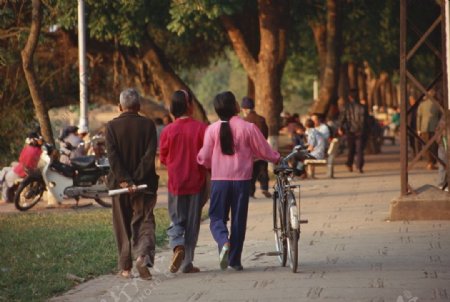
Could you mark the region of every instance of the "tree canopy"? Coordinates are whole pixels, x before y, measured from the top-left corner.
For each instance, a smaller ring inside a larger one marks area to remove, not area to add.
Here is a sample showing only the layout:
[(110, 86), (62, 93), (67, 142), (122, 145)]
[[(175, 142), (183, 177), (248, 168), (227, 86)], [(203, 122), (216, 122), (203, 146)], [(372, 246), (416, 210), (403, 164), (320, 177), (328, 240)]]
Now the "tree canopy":
[[(205, 109), (212, 112), (211, 101), (217, 90), (231, 89), (253, 96), (270, 123), (272, 133), (277, 133), (279, 113), (285, 109), (307, 112), (313, 103), (312, 84), (315, 79), (322, 81), (325, 67), (334, 68), (335, 82), (328, 88), (333, 90), (324, 107), (326, 111), (340, 97), (345, 99), (351, 89), (358, 88), (360, 97), (367, 97), (375, 104), (385, 97), (381, 97), (382, 91), (390, 91), (392, 104), (396, 103), (394, 95), (397, 83), (399, 32), (399, 3), (395, 0), (298, 0), (269, 1), (265, 0), (187, 0), (155, 1), (137, 0), (127, 1), (85, 0), (88, 36), (89, 88), (91, 101), (96, 103), (115, 102), (121, 88), (134, 85), (147, 97), (167, 104), (173, 91), (181, 88), (191, 90), (196, 97), (197, 118), (206, 119)], [(29, 91), (23, 73), (20, 52), (24, 47), (31, 23), (31, 0), (6, 0), (0, 10), (0, 93), (1, 103), (0, 130), (2, 149), (9, 154), (14, 153), (25, 132), (35, 124)], [(77, 42), (77, 2), (62, 0), (45, 0), (43, 4), (42, 29), (34, 60), (39, 85), (48, 108), (78, 103)], [(411, 61), (412, 70), (416, 70), (419, 78), (431, 77), (431, 72), (423, 71), (435, 64), (433, 56), (419, 50), (417, 58)], [(423, 1), (420, 16), (416, 31), (424, 32), (439, 6), (432, 1)], [(330, 10), (337, 7), (335, 22), (330, 17)], [(440, 32), (432, 33), (431, 39), (438, 41)], [(14, 111), (16, 115), (5, 114), (5, 108)]]

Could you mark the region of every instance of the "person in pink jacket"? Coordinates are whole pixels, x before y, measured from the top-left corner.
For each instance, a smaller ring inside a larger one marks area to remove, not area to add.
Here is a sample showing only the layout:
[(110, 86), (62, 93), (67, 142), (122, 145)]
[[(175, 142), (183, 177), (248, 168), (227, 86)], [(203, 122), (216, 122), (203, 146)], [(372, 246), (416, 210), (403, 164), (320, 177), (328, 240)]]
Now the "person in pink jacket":
[[(198, 163), (211, 170), (211, 197), (209, 213), (210, 221), (210, 229), (220, 251), (219, 256), (220, 269), (224, 270), (229, 266), (237, 270), (242, 270), (241, 257), (246, 230), (250, 185), (254, 160), (261, 159), (277, 163), (280, 158), (280, 154), (272, 150), (259, 129), (253, 124), (245, 121), (236, 115), (241, 111), (232, 92), (222, 92), (214, 98), (214, 108), (220, 120), (212, 124), (207, 128), (204, 139), (204, 144), (197, 157)], [(226, 225), (231, 209), (231, 226), (229, 231)]]

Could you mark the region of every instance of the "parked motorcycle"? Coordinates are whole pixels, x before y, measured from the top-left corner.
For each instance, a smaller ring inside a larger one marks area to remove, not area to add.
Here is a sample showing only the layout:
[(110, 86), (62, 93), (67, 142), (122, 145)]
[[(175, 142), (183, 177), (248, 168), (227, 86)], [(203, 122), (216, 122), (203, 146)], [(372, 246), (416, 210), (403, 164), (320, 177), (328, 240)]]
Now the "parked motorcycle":
[(65, 197), (76, 199), (77, 206), (80, 198), (94, 199), (96, 202), (104, 207), (111, 207), (111, 201), (108, 197), (108, 189), (106, 183), (106, 178), (110, 169), (108, 161), (99, 162), (95, 156), (88, 156), (71, 159), (71, 165), (64, 164), (59, 161), (58, 153), (52, 145), (48, 144), (44, 144), (42, 153), (39, 161), (37, 170), (29, 174), (20, 184), (15, 194), (14, 201), (16, 208), (21, 211), (25, 211), (32, 208), (40, 201), (45, 190), (54, 196), (58, 203), (62, 203)]

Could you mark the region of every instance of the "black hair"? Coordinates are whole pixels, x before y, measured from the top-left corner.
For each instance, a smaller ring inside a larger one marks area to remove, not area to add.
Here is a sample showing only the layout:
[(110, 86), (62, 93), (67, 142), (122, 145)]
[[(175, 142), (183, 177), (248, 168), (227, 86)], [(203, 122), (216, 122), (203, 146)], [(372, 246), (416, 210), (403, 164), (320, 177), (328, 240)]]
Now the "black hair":
[(320, 113), (314, 113), (313, 115), (314, 117), (315, 115), (322, 124), (325, 120), (324, 115)]
[(157, 125), (163, 125), (163, 121), (162, 118), (158, 117), (154, 119), (154, 123)]
[(305, 131), (306, 130), (303, 124), (301, 123), (295, 123), (295, 129), (299, 129), (303, 131)]
[(192, 102), (190, 93), (188, 91), (184, 90), (178, 90), (173, 93), (171, 100), (170, 109), (170, 111), (175, 118), (181, 117), (181, 116), (185, 115), (188, 111), (188, 105)]
[(234, 142), (232, 133), (229, 121), (236, 113), (237, 109), (236, 100), (234, 94), (229, 91), (219, 93), (219, 94), (215, 96), (214, 101), (214, 107), (217, 114), (222, 122), (220, 128), (220, 143), (223, 154), (228, 155), (232, 155), (235, 153), (234, 146)]
[(307, 128), (314, 128), (314, 126), (315, 126), (313, 121), (311, 120), (313, 119), (307, 119), (305, 122), (306, 129)]

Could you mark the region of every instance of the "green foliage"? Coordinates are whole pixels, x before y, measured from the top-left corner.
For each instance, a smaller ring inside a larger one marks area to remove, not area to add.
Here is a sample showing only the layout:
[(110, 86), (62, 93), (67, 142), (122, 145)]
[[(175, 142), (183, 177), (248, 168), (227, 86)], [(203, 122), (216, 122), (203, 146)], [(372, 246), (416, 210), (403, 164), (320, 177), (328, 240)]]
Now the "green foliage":
[(217, 93), (228, 90), (233, 92), (238, 100), (247, 94), (247, 76), (234, 53), (230, 51), (226, 55), (215, 61), (205, 68), (195, 69), (181, 72), (181, 76), (186, 79), (186, 81), (191, 88), (195, 93), (197, 97), (204, 107), (208, 114), (215, 114), (213, 103), (213, 99)]
[[(171, 6), (171, 1), (155, 1), (135, 0), (131, 1), (87, 0), (85, 4), (89, 36), (95, 40), (109, 43), (112, 49), (124, 48), (129, 50), (138, 49), (141, 53), (145, 52), (147, 42), (150, 38), (159, 48), (164, 50), (164, 54), (172, 67), (190, 67), (195, 65), (202, 66), (207, 65), (211, 57), (218, 53), (221, 54), (225, 40), (211, 20), (201, 19), (202, 26), (198, 30), (187, 32), (182, 38), (167, 29), (171, 20), (170, 10)], [(77, 21), (76, 3), (63, 0), (53, 0), (53, 5), (58, 13), (54, 14), (54, 21), (67, 31), (76, 31)]]
[(192, 0), (188, 1), (180, 0), (176, 0), (171, 3), (170, 9), (171, 21), (168, 26), (168, 29), (176, 33), (180, 36), (190, 30), (194, 30), (206, 28), (212, 23), (207, 21), (214, 20), (223, 15), (231, 15), (241, 9), (245, 1), (231, 0), (233, 1), (217, 0)]
[(0, 113), (0, 152), (2, 155), (0, 158), (0, 169), (5, 166), (9, 166), (12, 161), (17, 161), (21, 150), (23, 148), (26, 136), (32, 129), (36, 127), (36, 121), (34, 118), (34, 111), (32, 107), (28, 106), (22, 106), (24, 104), (3, 109)]
[[(117, 261), (116, 246), (112, 230), (111, 210), (100, 209), (98, 210), (44, 213), (32, 213), (0, 216), (0, 278), (0, 301), (43, 301), (59, 293), (66, 291), (75, 283), (65, 277), (69, 273), (82, 278), (90, 279), (103, 274), (112, 273), (115, 269)], [(163, 245), (166, 239), (166, 229), (169, 225), (167, 209), (155, 209), (157, 233), (157, 246)]]
[(282, 91), (284, 98), (284, 110), (291, 113), (295, 112), (301, 114), (306, 114), (310, 105), (313, 103), (313, 83), (315, 79), (317, 79), (316, 73), (317, 65), (317, 60), (313, 55), (311, 60), (306, 56), (298, 52), (289, 57), (286, 63), (284, 75), (282, 81)]
[(378, 73), (386, 70), (389, 74), (398, 69), (399, 22), (398, 18), (399, 14), (399, 2), (392, 0), (384, 0), (382, 1), (349, 1), (344, 5), (343, 16), (343, 43), (344, 47), (343, 52), (342, 61), (368, 61), (371, 67)]

